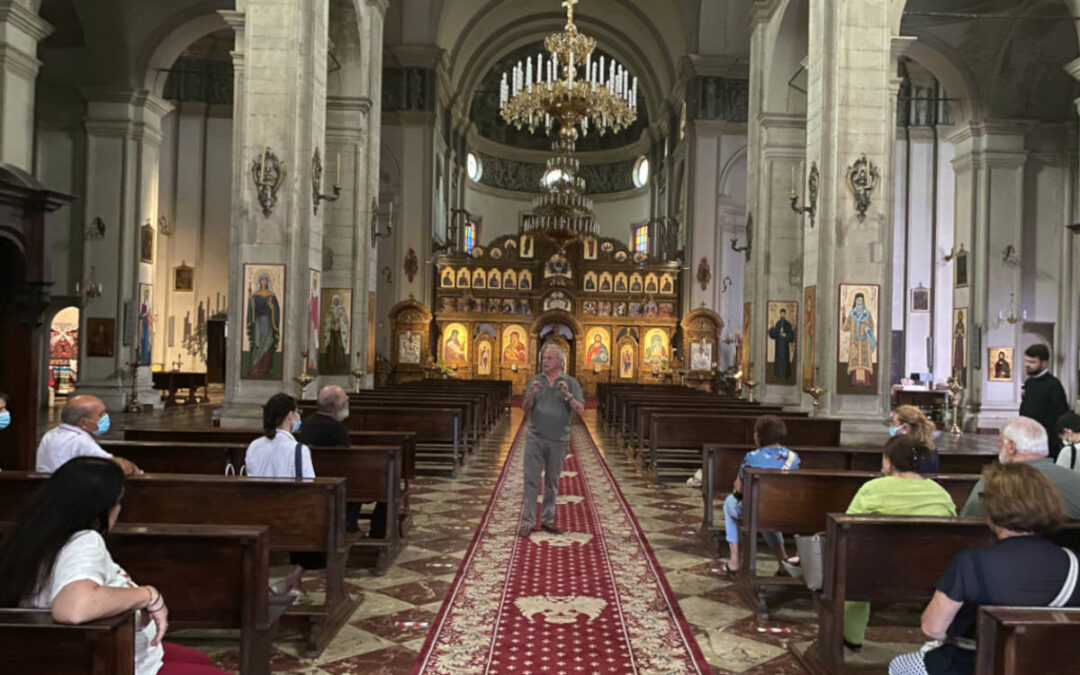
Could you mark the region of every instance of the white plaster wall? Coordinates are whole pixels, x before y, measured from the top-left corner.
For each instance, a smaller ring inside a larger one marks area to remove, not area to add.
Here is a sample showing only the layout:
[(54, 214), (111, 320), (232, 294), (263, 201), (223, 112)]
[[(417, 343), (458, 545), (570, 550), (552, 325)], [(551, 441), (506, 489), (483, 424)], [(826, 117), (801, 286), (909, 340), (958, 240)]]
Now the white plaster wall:
[(83, 229), (93, 217), (84, 218), (85, 207), (82, 200), (84, 180), (84, 162), (85, 135), (74, 128), (40, 128), (36, 140), (35, 176), (49, 189), (75, 196), (77, 200), (53, 213), (48, 237), (52, 258), (52, 277), (54, 284), (51, 291), (54, 296), (74, 293), (75, 284), (80, 281), (80, 274), (83, 267)]

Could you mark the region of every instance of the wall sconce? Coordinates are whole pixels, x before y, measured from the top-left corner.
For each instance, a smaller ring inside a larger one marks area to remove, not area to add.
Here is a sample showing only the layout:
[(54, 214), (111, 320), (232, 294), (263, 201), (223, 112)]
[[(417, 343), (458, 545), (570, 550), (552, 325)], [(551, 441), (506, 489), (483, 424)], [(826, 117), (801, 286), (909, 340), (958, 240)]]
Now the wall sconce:
[(337, 177), (332, 187), (333, 195), (321, 193), (323, 169), (319, 148), (315, 147), (312, 163), (312, 187), (313, 209), (314, 216), (318, 214), (319, 205), (321, 201), (337, 201), (340, 196), (341, 188), (337, 185), (340, 181), (340, 153), (337, 154)]
[(1013, 245), (1007, 245), (1002, 252), (1002, 262), (1009, 265), (1016, 266), (1020, 265), (1020, 258), (1018, 250)]
[(952, 261), (957, 255), (964, 252), (964, 245), (962, 242), (958, 251), (955, 246), (955, 244), (948, 254), (944, 256), (943, 261), (947, 263)]
[(812, 162), (808, 182), (808, 193), (809, 203), (802, 207), (798, 207), (799, 197), (795, 191), (794, 166), (792, 170), (792, 191), (790, 197), (791, 208), (797, 214), (801, 215), (805, 214), (809, 216), (811, 229), (815, 227), (816, 208), (818, 199), (820, 175), (816, 162)]
[(1004, 322), (1014, 326), (1020, 320), (1027, 321), (1027, 315), (1026, 311), (1018, 311), (1015, 302), (1015, 294), (1011, 292), (1009, 307), (1005, 310), (999, 310), (998, 315), (999, 325)]
[(744, 252), (746, 261), (749, 262), (751, 258), (751, 254), (753, 234), (753, 218), (752, 213), (748, 213), (745, 229), (746, 235), (746, 246), (737, 246), (738, 238), (732, 236), (731, 243), (731, 249), (735, 252)]
[(81, 296), (84, 302), (94, 298), (100, 297), (103, 293), (103, 287), (101, 283), (96, 280), (96, 270), (94, 266), (91, 266), (89, 277), (86, 282), (81, 284), (77, 281), (75, 284), (75, 290), (76, 294)]
[(377, 244), (378, 239), (383, 238), (387, 238), (392, 235), (394, 226), (393, 221), (394, 202), (390, 201), (387, 227), (385, 233), (379, 231), (379, 218), (378, 199), (372, 199), (371, 226), (371, 247), (374, 248)]

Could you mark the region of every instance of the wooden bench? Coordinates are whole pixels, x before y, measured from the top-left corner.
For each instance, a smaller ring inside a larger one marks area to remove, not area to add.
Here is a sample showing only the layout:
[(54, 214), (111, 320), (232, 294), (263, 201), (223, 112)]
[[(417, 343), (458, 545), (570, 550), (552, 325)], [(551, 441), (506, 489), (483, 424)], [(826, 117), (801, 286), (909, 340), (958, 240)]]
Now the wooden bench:
[(982, 606), (978, 613), (978, 647), (976, 653), (976, 675), (1026, 675), (1032, 673), (1043, 675), (1065, 675), (1077, 672), (1080, 667), (1080, 609), (1006, 607)]
[(53, 621), (50, 610), (0, 609), (0, 660), (3, 664), (5, 673), (45, 675), (134, 675), (135, 612), (127, 612), (116, 616), (76, 625), (63, 624)]
[(462, 413), (458, 408), (370, 407), (350, 404), (350, 416), (343, 422), (350, 431), (408, 431), (415, 434), (415, 462), (417, 475), (446, 475), (456, 477), (458, 468), (463, 462), (461, 435)]
[[(828, 515), (824, 560), (824, 588), (818, 596), (819, 627), (818, 638), (803, 652), (793, 650), (803, 665), (814, 674), (841, 674), (866, 668), (850, 668), (844, 663), (843, 638), (844, 601), (864, 601), (876, 603), (914, 602), (925, 603), (931, 598), (936, 583), (954, 555), (966, 549), (992, 546), (994, 538), (984, 519), (847, 515), (834, 513)], [(1080, 522), (1071, 522), (1047, 538), (1075, 550), (1080, 549)]]
[[(656, 414), (703, 415), (736, 415), (745, 416), (747, 412), (744, 407), (731, 406), (719, 403), (709, 406), (698, 403), (677, 405), (650, 402), (646, 404), (633, 404), (629, 406), (630, 422), (625, 439), (635, 458), (642, 458), (650, 437), (652, 416)], [(771, 414), (785, 418), (806, 418), (808, 414), (800, 412), (785, 413), (778, 407), (762, 407), (752, 410), (756, 420), (760, 415)]]
[[(785, 595), (791, 592), (806, 593), (806, 586), (800, 578), (757, 575), (758, 534), (767, 531), (781, 532), (786, 535), (809, 535), (825, 530), (829, 513), (846, 511), (856, 493), (867, 481), (880, 477), (880, 473), (802, 469), (791, 471), (749, 468), (744, 474), (743, 489), (743, 511), (739, 526), (740, 556), (740, 570), (735, 579), (736, 587), (746, 606), (757, 613), (760, 620), (767, 620), (769, 615), (768, 603), (771, 596)], [(950, 494), (957, 509), (962, 508), (980, 475), (930, 475)], [(722, 517), (718, 527), (708, 533), (720, 553), (724, 530)]]
[[(706, 443), (739, 444), (752, 447), (756, 416), (740, 415), (692, 415), (654, 414), (651, 419), (647, 468), (655, 482), (684, 480), (701, 466), (702, 449)], [(820, 418), (783, 418), (787, 427), (789, 443), (796, 446), (823, 447), (839, 446), (841, 420)]]
[[(356, 408), (384, 407), (388, 408), (443, 409), (457, 409), (460, 413), (461, 446), (464, 452), (469, 453), (473, 451), (481, 438), (485, 429), (481, 422), (485, 413), (482, 404), (483, 398), (478, 396), (468, 399), (458, 396), (438, 396), (403, 393), (395, 393), (378, 390), (358, 395), (350, 393), (350, 417)], [(313, 401), (301, 401), (299, 405), (305, 416), (316, 409)], [(404, 427), (398, 430), (412, 430), (412, 427)]]
[[(322, 652), (359, 603), (359, 599), (350, 597), (344, 588), (344, 572), (347, 553), (344, 528), (346, 484), (343, 478), (282, 479), (166, 474), (149, 474), (127, 478), (120, 518), (125, 522), (153, 524), (263, 525), (268, 527), (271, 551), (323, 552), (327, 558), (325, 600), (323, 604), (306, 604), (289, 607), (281, 623), (297, 627), (305, 636), (305, 653), (315, 656)], [(48, 475), (29, 472), (0, 472), (0, 520), (14, 520), (22, 506)]]

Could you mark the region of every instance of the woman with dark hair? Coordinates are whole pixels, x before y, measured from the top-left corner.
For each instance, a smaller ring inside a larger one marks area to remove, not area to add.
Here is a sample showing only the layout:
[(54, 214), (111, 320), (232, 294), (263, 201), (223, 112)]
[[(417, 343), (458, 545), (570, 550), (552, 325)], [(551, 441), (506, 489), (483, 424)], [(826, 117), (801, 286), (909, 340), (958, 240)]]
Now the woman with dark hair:
[(167, 628), (168, 611), (162, 596), (153, 586), (138, 586), (111, 557), (104, 538), (119, 516), (125, 480), (123, 470), (111, 460), (97, 457), (77, 457), (66, 462), (38, 489), (23, 508), (9, 534), (0, 543), (0, 607), (50, 608), (55, 622), (77, 624), (136, 610), (141, 613), (135, 637), (135, 675), (220, 675), (225, 672), (211, 666), (210, 658), (199, 651), (161, 642)]
[(901, 655), (890, 661), (889, 675), (970, 675), (975, 672), (976, 622), (979, 605), (1035, 607), (1079, 607), (1080, 603), (1077, 575), (1080, 565), (1074, 552), (1047, 541), (1043, 535), (1060, 527), (1066, 518), (1066, 506), (1058, 490), (1043, 472), (1024, 462), (993, 463), (983, 469), (984, 488), (978, 497), (997, 541), (992, 547), (967, 549), (954, 556), (936, 585), (936, 589), (921, 618), (922, 632), (932, 639), (920, 651)]
[[(947, 491), (937, 483), (924, 477), (920, 471), (926, 456), (930, 451), (915, 434), (902, 434), (891, 437), (885, 444), (882, 457), (882, 477), (868, 481), (857, 492), (847, 510), (851, 514), (911, 515), (932, 516), (956, 516), (955, 504)], [(869, 602), (845, 602), (844, 627), (844, 645), (854, 651), (860, 651), (864, 639), (870, 612)]]
[[(294, 437), (301, 427), (301, 419), (296, 400), (290, 395), (279, 393), (271, 397), (263, 407), (263, 436), (252, 442), (246, 451), (245, 462), (248, 475), (253, 477), (301, 479), (315, 477), (310, 450)], [(282, 587), (274, 589), (297, 596), (301, 595), (301, 579), (305, 569), (318, 569), (326, 566), (325, 555), (308, 552), (290, 553), (290, 561), (293, 566), (286, 578)]]
[[(725, 574), (735, 574), (740, 568), (738, 524), (742, 514), (742, 491), (745, 468), (757, 468), (791, 470), (800, 468), (800, 459), (797, 453), (784, 446), (786, 438), (786, 424), (776, 415), (763, 415), (755, 421), (754, 439), (758, 449), (747, 453), (741, 466), (733, 486), (733, 492), (726, 497), (723, 507), (725, 519), (725, 531), (730, 553), (728, 562), (724, 564), (722, 569)], [(763, 537), (781, 562), (787, 559), (782, 533), (776, 532), (763, 532)]]

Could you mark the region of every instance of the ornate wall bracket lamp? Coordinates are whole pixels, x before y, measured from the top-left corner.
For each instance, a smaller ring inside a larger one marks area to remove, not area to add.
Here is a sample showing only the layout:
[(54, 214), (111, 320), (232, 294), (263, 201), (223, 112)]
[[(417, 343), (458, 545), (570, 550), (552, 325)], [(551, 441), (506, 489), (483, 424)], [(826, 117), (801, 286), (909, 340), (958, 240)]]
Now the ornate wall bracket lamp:
[(751, 254), (753, 234), (753, 218), (752, 213), (748, 213), (746, 225), (745, 229), (746, 233), (746, 245), (741, 247), (737, 245), (738, 237), (731, 237), (731, 249), (736, 252), (744, 252), (746, 261), (749, 262), (751, 258)]
[(314, 215), (317, 215), (319, 207), (321, 201), (337, 201), (340, 197), (341, 189), (338, 184), (340, 181), (340, 152), (337, 156), (337, 170), (335, 184), (332, 186), (333, 194), (321, 194), (323, 167), (320, 155), (320, 149), (316, 147), (314, 153), (312, 163), (312, 188), (313, 210)]
[(258, 199), (265, 217), (269, 217), (276, 203), (278, 191), (283, 183), (287, 174), (284, 164), (279, 161), (275, 154), (270, 151), (269, 147), (265, 147), (260, 156), (252, 161), (251, 172), (256, 189)]
[(866, 154), (862, 154), (847, 171), (846, 178), (848, 186), (854, 196), (857, 218), (860, 223), (865, 220), (866, 213), (871, 203), (872, 195), (880, 180), (880, 173), (878, 169)]
[(809, 216), (811, 228), (815, 227), (815, 221), (819, 190), (820, 174), (816, 162), (812, 162), (808, 182), (808, 204), (801, 207), (798, 206), (799, 196), (794, 189), (794, 179), (790, 200), (791, 208), (796, 214)]
[(378, 201), (374, 198), (372, 202), (371, 221), (371, 247), (374, 248), (377, 244), (378, 239), (383, 238), (388, 238), (392, 235), (394, 227), (393, 219), (394, 204), (392, 200), (389, 205), (389, 213), (385, 232), (380, 232)]

